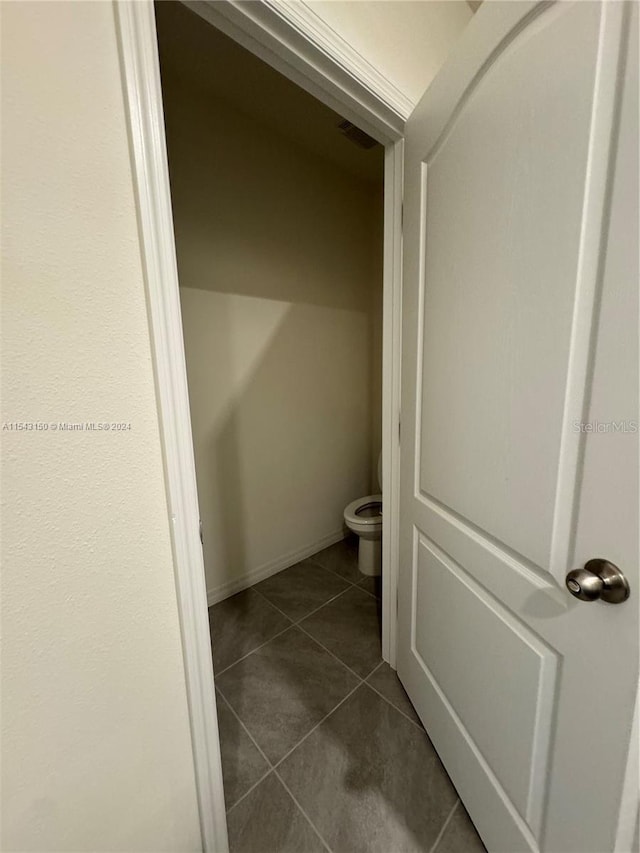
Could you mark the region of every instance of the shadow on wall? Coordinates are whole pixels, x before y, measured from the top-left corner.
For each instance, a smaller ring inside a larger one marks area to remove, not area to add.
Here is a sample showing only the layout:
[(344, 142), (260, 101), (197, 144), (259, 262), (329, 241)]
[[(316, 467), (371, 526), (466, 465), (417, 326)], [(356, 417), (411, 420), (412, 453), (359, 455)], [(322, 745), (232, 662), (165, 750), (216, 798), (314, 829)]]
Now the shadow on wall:
[(171, 178), (192, 421), (208, 591), (223, 596), (241, 578), (309, 550), (318, 550), (342, 534), (344, 505), (369, 491), (371, 481), (373, 301), (374, 284), (380, 289), (379, 253), (374, 246), (374, 220), (379, 208), (373, 189), (222, 104), (206, 103), (185, 97), (166, 97)]
[(182, 294), (199, 496), (203, 521), (208, 589), (212, 590), (317, 543), (318, 548), (343, 530), (343, 506), (367, 490), (370, 474), (370, 393), (368, 385), (369, 328), (367, 314), (280, 303), (185, 289)]
[(373, 231), (377, 197), (375, 188), (358, 180), (282, 135), (237, 111), (224, 102), (168, 88), (165, 95), (172, 198), (181, 286), (270, 299), (370, 312), (368, 303), (374, 280)]

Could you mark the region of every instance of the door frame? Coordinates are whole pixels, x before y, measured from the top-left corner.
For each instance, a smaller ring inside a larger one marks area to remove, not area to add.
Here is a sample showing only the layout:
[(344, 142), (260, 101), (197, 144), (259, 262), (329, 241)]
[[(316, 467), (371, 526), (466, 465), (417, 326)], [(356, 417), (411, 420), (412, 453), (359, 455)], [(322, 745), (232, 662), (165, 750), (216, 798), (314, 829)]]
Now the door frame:
[[(186, 371), (155, 20), (152, 0), (113, 0), (129, 138), (145, 287), (180, 626), (203, 851), (225, 853), (228, 846), (203, 558), (199, 532), (199, 514)], [(184, 0), (185, 5), (336, 111), (353, 121), (385, 146), (384, 175), (383, 347), (382, 364), (382, 466), (385, 500), (383, 536), (382, 655), (395, 669), (399, 509), (403, 129), (413, 104), (305, 5), (277, 3), (272, 0), (249, 4), (232, 0)]]

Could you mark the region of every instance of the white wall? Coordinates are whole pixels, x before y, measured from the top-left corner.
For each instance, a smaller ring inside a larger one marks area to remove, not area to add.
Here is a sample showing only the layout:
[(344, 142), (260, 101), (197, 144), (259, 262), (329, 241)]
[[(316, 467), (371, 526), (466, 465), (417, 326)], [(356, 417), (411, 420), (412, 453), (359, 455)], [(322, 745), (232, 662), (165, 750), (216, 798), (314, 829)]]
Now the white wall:
[(371, 488), (372, 418), (381, 419), (372, 406), (373, 293), (381, 288), (380, 252), (374, 247), (374, 224), (381, 211), (373, 188), (222, 101), (170, 86), (165, 88), (165, 109), (190, 398), (208, 590), (212, 601), (236, 590), (246, 578), (319, 549), (342, 536), (344, 506)]
[(145, 305), (112, 3), (2, 3), (3, 233), (3, 382), (2, 421), (128, 422), (130, 432), (1, 432), (3, 455), (2, 698), (2, 849), (8, 851), (196, 851), (200, 846), (185, 689)]
[(367, 0), (361, 3), (350, 0), (307, 0), (307, 4), (317, 15), (375, 67), (416, 105), (448, 55), (457, 39), (472, 17), (472, 10), (464, 0)]

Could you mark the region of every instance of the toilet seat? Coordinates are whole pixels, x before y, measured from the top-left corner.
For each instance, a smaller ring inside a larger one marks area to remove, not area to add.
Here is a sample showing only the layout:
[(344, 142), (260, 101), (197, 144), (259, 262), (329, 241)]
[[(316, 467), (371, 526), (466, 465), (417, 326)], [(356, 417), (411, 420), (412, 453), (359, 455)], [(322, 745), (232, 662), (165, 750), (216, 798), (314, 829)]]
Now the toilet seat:
[[(358, 566), (360, 573), (366, 576), (380, 576), (382, 568), (382, 533), (383, 523), (382, 494), (374, 494), (359, 498), (349, 504), (344, 511), (344, 520), (348, 528), (359, 537), (358, 550)], [(378, 485), (382, 489), (382, 452), (378, 458)]]
[[(359, 498), (352, 502), (345, 508), (344, 517), (346, 522), (358, 527), (373, 528), (382, 526), (382, 494), (375, 494)], [(375, 504), (380, 504), (380, 510), (377, 514), (369, 512)]]

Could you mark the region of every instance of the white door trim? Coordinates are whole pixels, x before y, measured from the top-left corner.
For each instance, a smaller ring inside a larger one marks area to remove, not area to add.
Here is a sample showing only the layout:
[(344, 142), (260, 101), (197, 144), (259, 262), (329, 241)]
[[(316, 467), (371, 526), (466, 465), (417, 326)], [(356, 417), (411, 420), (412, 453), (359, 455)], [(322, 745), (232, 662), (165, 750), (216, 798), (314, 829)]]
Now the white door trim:
[(151, 2), (115, 2), (121, 65), (127, 107), (143, 267), (144, 271), (169, 517), (189, 712), (195, 774), (203, 849), (209, 852), (226, 853), (228, 847), (225, 810), (202, 549), (199, 534), (199, 516), (176, 261), (154, 11)]
[[(169, 514), (203, 848), (206, 853), (226, 853), (228, 847), (202, 550), (199, 535), (199, 516), (174, 237), (154, 11), (151, 0), (114, 0), (136, 196)], [(337, 60), (340, 44), (330, 56), (326, 42), (327, 33), (308, 33), (299, 21), (297, 27), (270, 2), (248, 4), (230, 0), (209, 3), (202, 0), (185, 4), (334, 109), (385, 144), (383, 394), (383, 477), (385, 483), (383, 625), (383, 656), (395, 667), (399, 457), (401, 261), (402, 136), (405, 120), (388, 101), (388, 89), (380, 95), (371, 90), (372, 77), (366, 83)]]
[(382, 557), (382, 653), (385, 660), (396, 670), (397, 597), (399, 564), (400, 451), (402, 295), (402, 218), (404, 139), (385, 146), (383, 297), (382, 414), (382, 479), (384, 494)]
[(271, 0), (248, 3), (242, 0), (181, 0), (185, 5), (327, 105), (355, 123), (384, 145), (402, 138), (405, 121), (412, 107), (410, 101), (385, 77), (351, 48), (339, 35), (332, 30), (309, 8), (302, 3)]
[(318, 15), (307, 0), (265, 0), (267, 5), (304, 35), (308, 41), (311, 41), (364, 86), (378, 100), (382, 99), (396, 115), (406, 120), (413, 110), (415, 103), (391, 81), (381, 73), (379, 69), (370, 63)]

